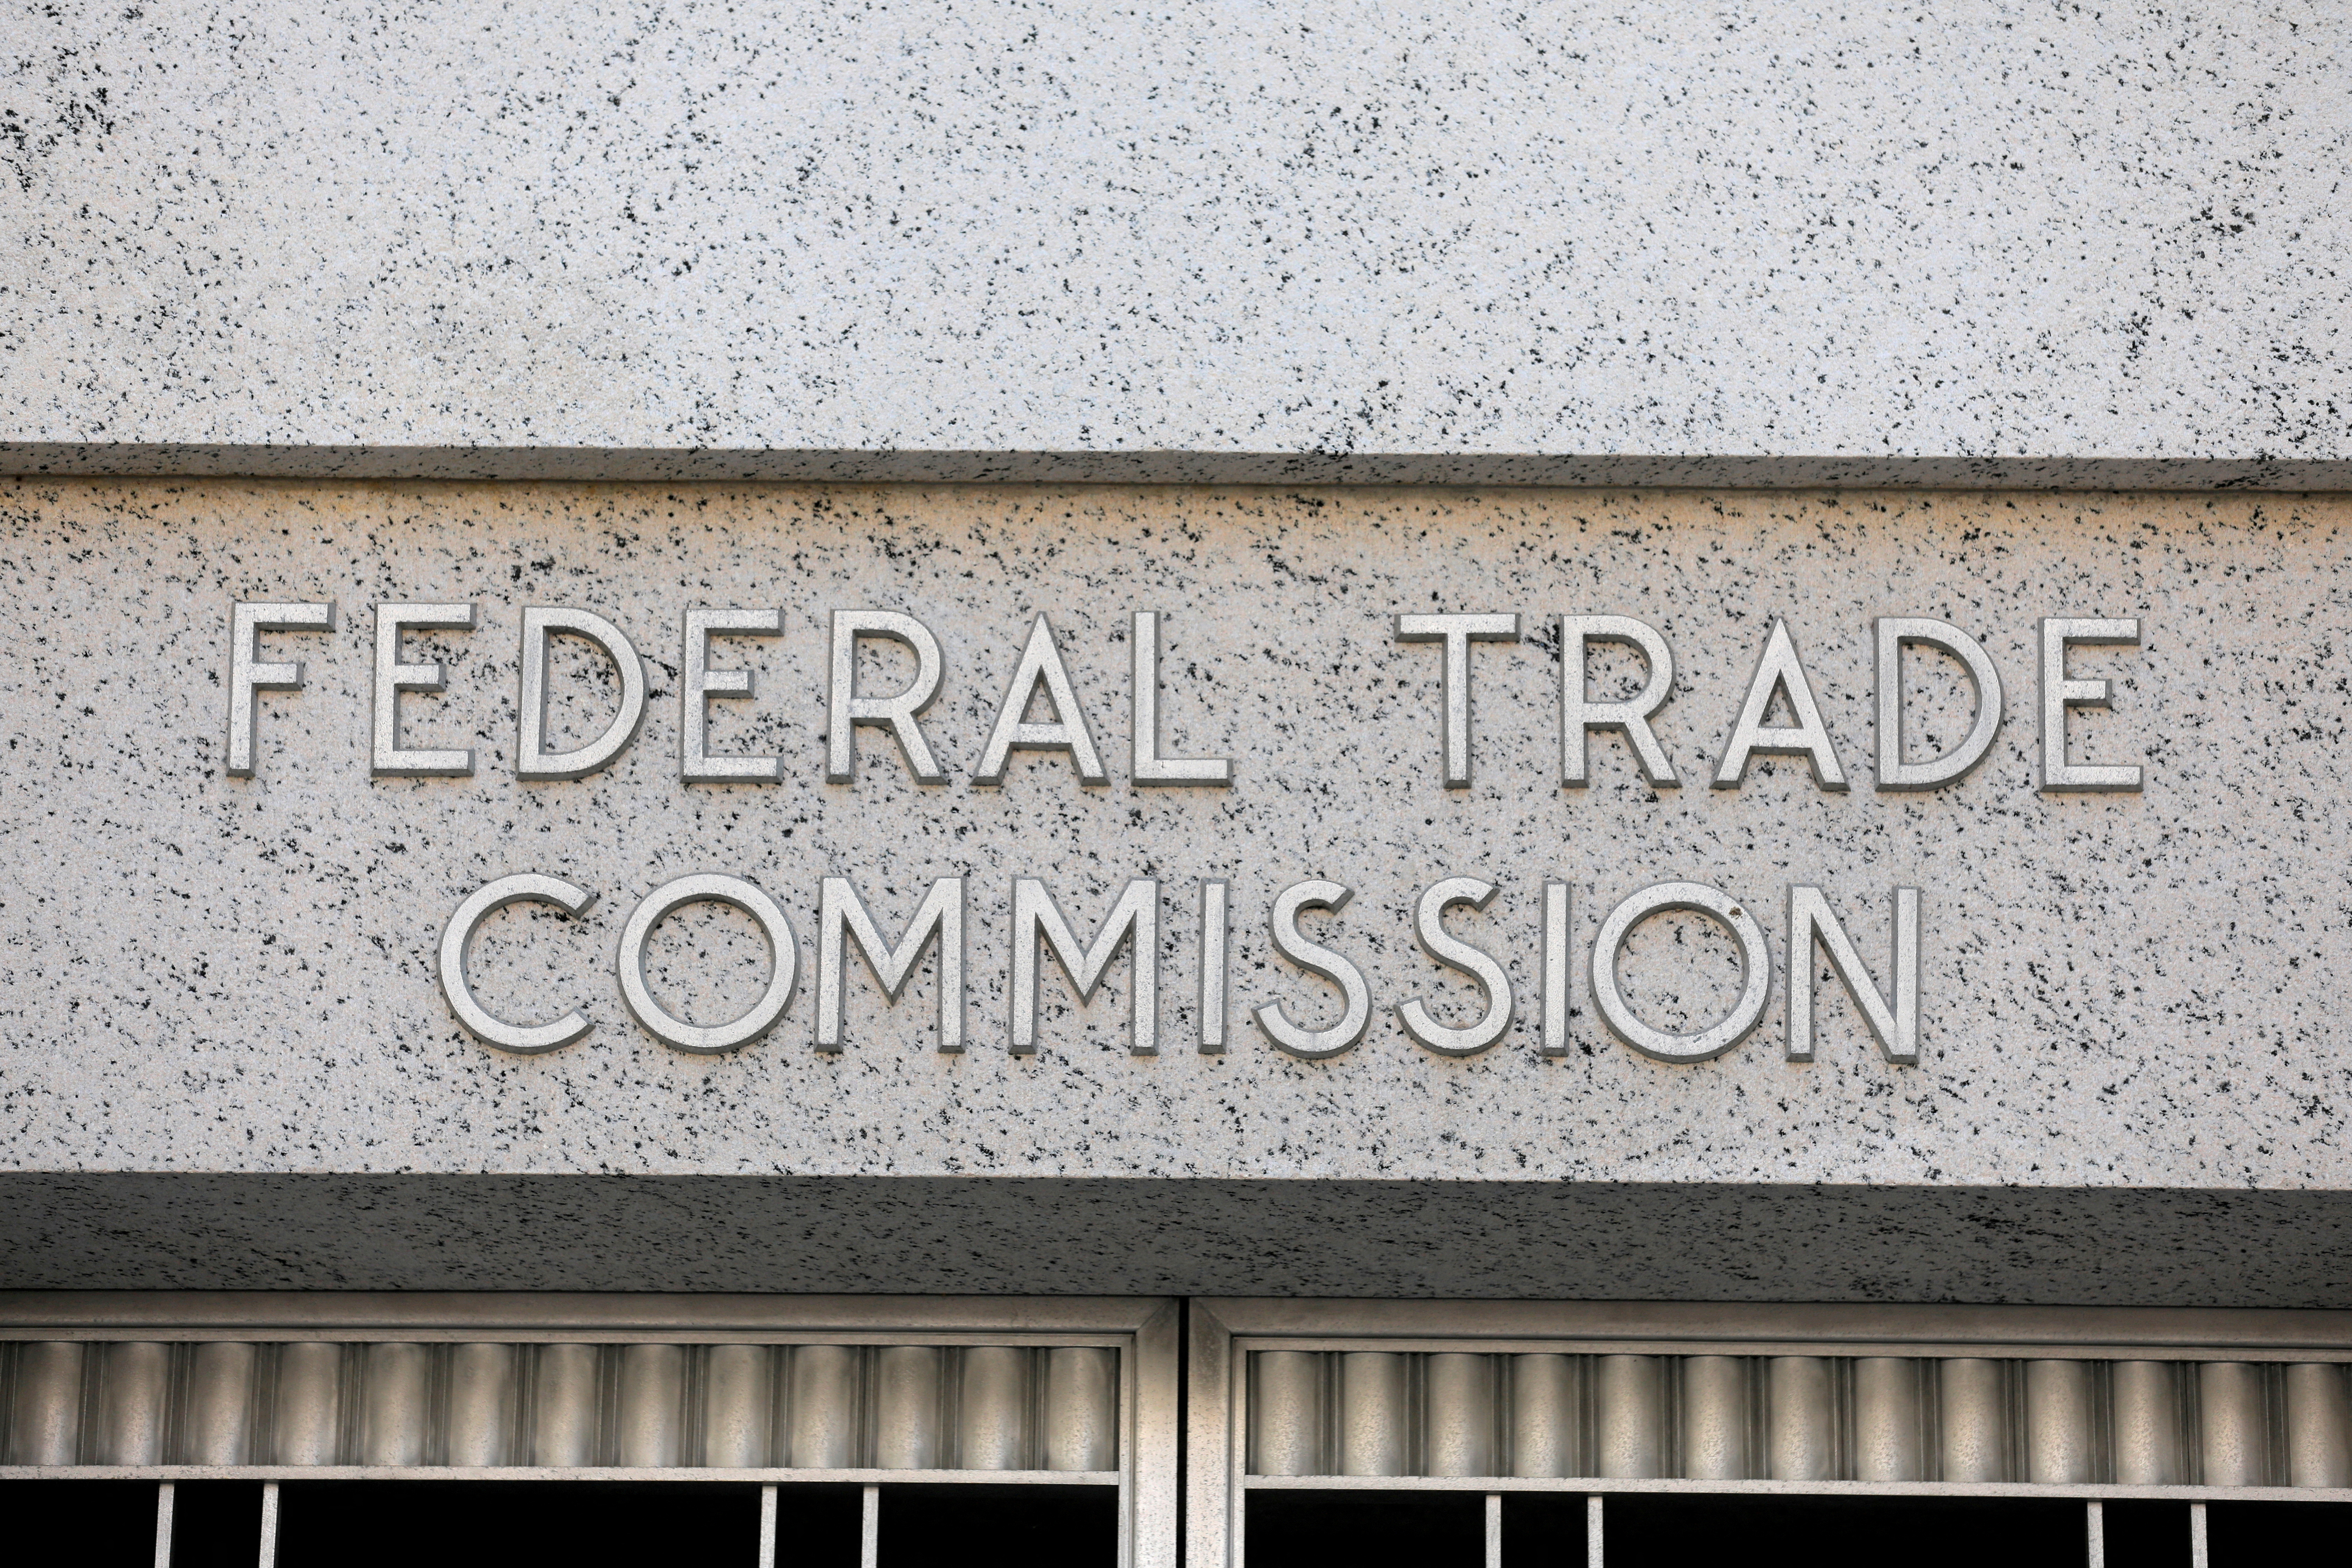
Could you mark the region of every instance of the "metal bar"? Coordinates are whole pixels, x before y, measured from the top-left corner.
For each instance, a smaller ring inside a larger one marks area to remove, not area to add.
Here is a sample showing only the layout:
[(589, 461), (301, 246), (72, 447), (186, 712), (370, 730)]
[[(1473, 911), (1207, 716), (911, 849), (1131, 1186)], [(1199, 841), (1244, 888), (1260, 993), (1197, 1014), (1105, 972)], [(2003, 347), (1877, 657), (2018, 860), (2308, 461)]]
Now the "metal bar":
[(1537, 1478), (1495, 1477), (1465, 1479), (1412, 1476), (1368, 1478), (1336, 1476), (1294, 1477), (1246, 1476), (1241, 1480), (1247, 1490), (1578, 1493), (1808, 1497), (1927, 1497), (2067, 1500), (2263, 1502), (2323, 1501), (2352, 1503), (2352, 1489), (2311, 1489), (2285, 1487), (2135, 1486), (2109, 1483), (2051, 1485), (2017, 1481), (1982, 1482), (1865, 1482), (1847, 1480), (1797, 1481), (1775, 1479), (1709, 1480), (1677, 1478)]
[[(1220, 1320), (1242, 1338), (1314, 1336), (1318, 1348), (1343, 1348), (1343, 1339), (1418, 1338), (1430, 1348), (1512, 1350), (1497, 1341), (1524, 1341), (1528, 1350), (1584, 1348), (1638, 1353), (1654, 1344), (1659, 1353), (1693, 1353), (1716, 1345), (1733, 1354), (2084, 1356), (2095, 1359), (2195, 1359), (2198, 1347), (2229, 1345), (2231, 1359), (2352, 1360), (2352, 1310), (1817, 1304), (1545, 1302), (1221, 1297), (1212, 1301)], [(2302, 1346), (2323, 1353), (2293, 1355)]]
[(860, 1568), (878, 1568), (879, 1486), (868, 1484), (863, 1489), (862, 1499), (860, 1548)]
[[(1120, 1486), (1123, 1471), (992, 1471), (882, 1469), (868, 1468), (754, 1468), (530, 1466), (508, 1467), (232, 1466), (194, 1465), (143, 1467), (96, 1466), (55, 1467), (0, 1465), (0, 1481), (46, 1479), (184, 1481), (221, 1480), (265, 1481), (308, 1480), (661, 1481), (665, 1482), (873, 1484), (917, 1480), (928, 1485), (954, 1484), (1086, 1486)], [(2306, 1489), (2291, 1494), (2298, 1499), (2323, 1500), (2332, 1494)]]
[(2086, 1536), (2086, 1568), (2105, 1568), (2104, 1532), (2103, 1503), (2095, 1499), (2085, 1503)]
[(279, 1516), (279, 1492), (278, 1482), (265, 1482), (262, 1493), (257, 1561), (258, 1568), (276, 1568)]
[(759, 1544), (757, 1568), (775, 1568), (779, 1500), (777, 1485), (770, 1483), (761, 1487)]
[(2210, 1568), (2210, 1558), (2207, 1510), (2203, 1502), (2192, 1502), (2189, 1520), (2191, 1568)]
[(1485, 1499), (1485, 1568), (1502, 1568), (1502, 1495), (1489, 1492)]
[(1587, 1535), (1587, 1568), (1604, 1568), (1604, 1496), (1595, 1493), (1588, 1496), (1586, 1515)]
[[(2121, 1341), (1857, 1341), (1831, 1337), (1811, 1341), (1777, 1337), (1743, 1340), (1721, 1336), (1685, 1339), (1649, 1336), (1612, 1339), (1585, 1334), (1543, 1339), (1517, 1334), (1485, 1337), (1439, 1330), (1427, 1334), (1317, 1331), (1278, 1336), (1255, 1334), (1236, 1340), (1236, 1351), (1297, 1350), (1340, 1352), (1407, 1351), (1433, 1352), (1685, 1355), (1714, 1354), (1744, 1356), (1831, 1355), (1843, 1358), (1913, 1357), (1933, 1360), (1979, 1356), (2004, 1362), (2045, 1359), (2096, 1361), (2154, 1360), (2172, 1364), (2197, 1363), (2221, 1356), (2247, 1363), (2313, 1363), (2341, 1366), (2352, 1364), (2352, 1351), (2339, 1346), (2266, 1348), (2220, 1342), (2151, 1347)], [(926, 1336), (930, 1342), (949, 1343), (944, 1338)]]
[(154, 1561), (154, 1568), (172, 1568), (173, 1521), (175, 1504), (175, 1489), (173, 1482), (158, 1483), (157, 1493)]
[(736, 1334), (778, 1343), (801, 1337), (845, 1342), (865, 1334), (877, 1342), (935, 1337), (941, 1343), (1030, 1343), (1118, 1342), (1164, 1304), (1164, 1299), (1125, 1297), (1029, 1298), (624, 1293), (136, 1291), (35, 1291), (0, 1290), (0, 1339), (304, 1340), (542, 1341), (572, 1336), (601, 1343), (665, 1341), (716, 1343)]
[[(1121, 1542), (1118, 1568), (1176, 1568), (1182, 1559), (1185, 1516), (1179, 1468), (1185, 1444), (1181, 1353), (1185, 1313), (1175, 1301), (1161, 1301), (1137, 1331), (1131, 1352), (1114, 1357), (1089, 1352), (1096, 1363), (1116, 1360), (1115, 1381), (1103, 1395), (1118, 1414), (1119, 1422), (1100, 1457), (1126, 1479), (1120, 1494)], [(1049, 1377), (1059, 1377), (1060, 1358), (1049, 1355)], [(1049, 1470), (1059, 1461), (1050, 1446), (1045, 1458)]]

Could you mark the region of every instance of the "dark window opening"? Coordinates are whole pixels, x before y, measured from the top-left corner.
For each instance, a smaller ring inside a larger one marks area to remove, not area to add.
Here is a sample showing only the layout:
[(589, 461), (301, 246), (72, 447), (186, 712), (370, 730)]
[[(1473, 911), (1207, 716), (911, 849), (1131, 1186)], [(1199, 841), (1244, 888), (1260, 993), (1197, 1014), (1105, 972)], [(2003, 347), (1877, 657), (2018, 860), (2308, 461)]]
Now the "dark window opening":
[[(954, 1485), (884, 1486), (879, 1500), (877, 1553), (879, 1568), (1117, 1568), (1118, 1519), (1117, 1489), (1106, 1487)], [(855, 1565), (855, 1551), (840, 1562)], [(833, 1561), (812, 1556), (810, 1564)]]

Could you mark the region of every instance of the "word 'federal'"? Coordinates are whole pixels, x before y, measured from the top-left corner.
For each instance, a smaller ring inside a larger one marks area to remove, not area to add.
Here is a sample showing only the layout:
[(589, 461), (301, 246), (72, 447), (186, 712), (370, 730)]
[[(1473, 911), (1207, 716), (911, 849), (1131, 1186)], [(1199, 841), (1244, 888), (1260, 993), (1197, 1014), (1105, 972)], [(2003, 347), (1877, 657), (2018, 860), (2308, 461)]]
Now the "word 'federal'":
[[(531, 606), (521, 611), (517, 777), (532, 781), (579, 780), (611, 766), (638, 736), (649, 700), (644, 661), (619, 626), (585, 608)], [(2001, 680), (1978, 640), (1944, 620), (1889, 616), (1874, 620), (1876, 789), (1926, 791), (1957, 784), (1989, 755), (2002, 720)], [(911, 777), (927, 785), (947, 782), (919, 721), (940, 693), (947, 664), (938, 637), (914, 616), (892, 610), (832, 611), (824, 778), (839, 784), (854, 781), (859, 728), (888, 731)], [(1683, 782), (1651, 723), (1674, 692), (1676, 668), (1667, 640), (1651, 625), (1625, 616), (1560, 616), (1560, 784), (1575, 788), (1589, 783), (1588, 738), (1594, 731), (1622, 734), (1643, 780), (1661, 790)], [(1822, 790), (1850, 787), (1788, 625), (1774, 619), (1709, 784), (1736, 789), (1757, 754), (1803, 756)], [(1082, 784), (1107, 784), (1110, 778), (1046, 616), (1034, 621), (971, 780), (1001, 784), (1015, 751), (1065, 752)], [(471, 750), (412, 747), (402, 733), (401, 695), (445, 689), (442, 666), (404, 660), (405, 634), (475, 630), (478, 607), (471, 603), (378, 603), (374, 605), (371, 771), (373, 777), (467, 776), (477, 769)], [(752, 695), (751, 673), (711, 665), (713, 638), (781, 637), (781, 609), (693, 608), (682, 614), (678, 776), (686, 784), (769, 784), (786, 776), (782, 757), (711, 753), (708, 704)], [(2137, 619), (2062, 616), (2038, 622), (2042, 792), (2139, 791), (2140, 766), (2070, 761), (2063, 725), (2069, 708), (2107, 706), (2109, 682), (2068, 677), (2067, 649), (2077, 645), (2137, 645)], [(333, 631), (335, 604), (236, 602), (231, 608), (227, 773), (242, 778), (254, 773), (257, 692), (302, 688), (301, 665), (262, 660), (260, 634)], [(1467, 787), (1473, 750), (1472, 645), (1519, 639), (1517, 614), (1397, 615), (1395, 638), (1437, 647), (1444, 786)], [(1160, 614), (1142, 611), (1131, 618), (1131, 784), (1231, 787), (1234, 771), (1227, 759), (1162, 755), (1159, 726)], [(1975, 689), (1976, 711), (1969, 733), (1943, 755), (1922, 761), (1906, 756), (1901, 672), (1905, 647), (1933, 647), (1958, 660)], [(549, 642), (559, 636), (583, 639), (612, 661), (620, 680), (618, 710), (598, 738), (570, 751), (548, 747)], [(1624, 700), (1591, 697), (1586, 655), (1594, 643), (1632, 648), (1648, 667), (1642, 690)], [(894, 693), (861, 692), (856, 680), (858, 646), (866, 638), (898, 643), (915, 657), (914, 677)], [(1053, 710), (1050, 721), (1031, 722), (1025, 715), (1041, 697)], [(1795, 721), (1766, 724), (1777, 698)]]

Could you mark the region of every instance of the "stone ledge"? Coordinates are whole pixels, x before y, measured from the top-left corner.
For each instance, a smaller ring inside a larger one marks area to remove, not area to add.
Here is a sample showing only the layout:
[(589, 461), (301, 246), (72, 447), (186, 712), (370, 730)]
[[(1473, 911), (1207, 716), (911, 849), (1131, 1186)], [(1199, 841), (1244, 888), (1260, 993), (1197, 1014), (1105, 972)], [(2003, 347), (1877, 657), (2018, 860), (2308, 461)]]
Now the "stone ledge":
[(1921, 1302), (2295, 1308), (2338, 1306), (2352, 1266), (2352, 1192), (2331, 1191), (1159, 1179), (67, 1173), (0, 1173), (0, 1282), (17, 1289), (594, 1290), (961, 1294), (1310, 1296), (1692, 1301)]

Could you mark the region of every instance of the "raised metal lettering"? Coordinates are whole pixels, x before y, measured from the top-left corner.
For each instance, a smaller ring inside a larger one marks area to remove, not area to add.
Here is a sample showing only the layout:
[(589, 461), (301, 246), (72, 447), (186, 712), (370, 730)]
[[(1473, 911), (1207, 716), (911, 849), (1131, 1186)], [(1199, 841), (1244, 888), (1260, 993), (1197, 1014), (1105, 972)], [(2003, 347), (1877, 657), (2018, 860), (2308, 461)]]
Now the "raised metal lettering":
[[(1560, 616), (1562, 787), (1585, 787), (1589, 782), (1589, 734), (1594, 731), (1616, 731), (1623, 734), (1643, 780), (1654, 788), (1676, 787), (1680, 781), (1649, 722), (1672, 697), (1675, 669), (1669, 645), (1655, 629), (1632, 617), (1614, 616)], [(1628, 701), (1590, 701), (1586, 658), (1588, 647), (1596, 641), (1631, 647), (1642, 654), (1648, 667), (1648, 677), (1641, 691)]]
[(1572, 1004), (1572, 977), (1570, 939), (1570, 889), (1566, 883), (1546, 881), (1542, 934), (1542, 1026), (1539, 1053), (1546, 1056), (1566, 1056), (1569, 1051), (1569, 1023)]
[(1035, 1054), (1041, 947), (1049, 947), (1082, 1004), (1091, 1000), (1119, 945), (1129, 941), (1132, 971), (1129, 1048), (1132, 1055), (1156, 1055), (1158, 1045), (1159, 892), (1156, 880), (1130, 880), (1113, 905), (1093, 943), (1083, 946), (1041, 880), (1018, 877), (1013, 883), (1010, 1042), (1012, 1055)]
[(2072, 679), (2065, 673), (2066, 650), (2073, 646), (2138, 646), (2140, 624), (2137, 617), (2111, 618), (2053, 617), (2039, 621), (2040, 696), (2042, 760), (2041, 793), (2137, 793), (2143, 789), (2143, 769), (2137, 765), (2069, 763), (2064, 729), (2066, 710), (2073, 707), (2111, 708), (2113, 692), (2107, 679)]
[[(516, 776), (524, 780), (579, 780), (610, 766), (635, 739), (645, 719), (647, 691), (644, 663), (628, 639), (613, 623), (590, 611), (569, 607), (530, 606), (523, 612), (519, 710), (520, 730)], [(556, 634), (577, 637), (594, 644), (614, 664), (622, 687), (618, 710), (604, 732), (587, 744), (564, 753), (546, 751), (549, 638)]]
[(373, 683), (371, 776), (380, 777), (468, 776), (476, 771), (472, 749), (404, 749), (400, 741), (398, 698), (403, 691), (437, 693), (446, 689), (444, 668), (438, 663), (410, 664), (400, 661), (400, 638), (408, 630), (473, 630), (478, 621), (474, 604), (379, 604), (375, 605), (375, 641)]
[(820, 905), (818, 990), (814, 1043), (817, 1049), (832, 1052), (842, 1049), (845, 948), (853, 940), (885, 995), (895, 1004), (902, 994), (925, 947), (936, 940), (939, 952), (939, 1051), (953, 1054), (963, 1050), (965, 931), (964, 879), (956, 876), (935, 880), (909, 921), (902, 940), (894, 947), (884, 938), (847, 879), (829, 876), (822, 880)]
[[(2001, 684), (1990, 657), (1977, 641), (1948, 623), (1933, 618), (1885, 616), (1874, 620), (1875, 647), (1876, 764), (1875, 788), (1886, 792), (1927, 791), (1958, 782), (1982, 763), (1996, 737), (2003, 717)], [(1958, 745), (1940, 758), (1922, 763), (1906, 762), (1900, 650), (1908, 644), (1934, 647), (1957, 658), (1967, 671), (1976, 697), (1977, 710), (1970, 732)]]
[(1203, 879), (1201, 888), (1202, 944), (1199, 983), (1200, 1050), (1202, 1054), (1223, 1054), (1227, 1047), (1229, 945), (1229, 887), (1223, 879)]
[(684, 610), (679, 745), (681, 782), (688, 784), (773, 783), (781, 778), (781, 759), (775, 756), (712, 756), (708, 750), (708, 700), (713, 698), (749, 699), (754, 693), (751, 671), (709, 668), (709, 638), (716, 636), (775, 637), (782, 634), (782, 613), (780, 609), (694, 608)]
[(560, 1048), (582, 1038), (593, 1028), (590, 1021), (575, 1009), (550, 1024), (515, 1025), (496, 1017), (481, 1006), (472, 994), (465, 967), (470, 943), (480, 924), (491, 914), (517, 902), (538, 901), (551, 904), (576, 919), (594, 902), (597, 895), (555, 877), (521, 873), (493, 880), (463, 900), (445, 928), (438, 950), (438, 976), (447, 1004), (462, 1026), (478, 1039), (499, 1049), (518, 1054), (538, 1054)]
[(1444, 713), (1443, 784), (1449, 788), (1467, 787), (1471, 782), (1473, 707), (1468, 644), (1473, 641), (1517, 641), (1520, 635), (1520, 618), (1516, 614), (1398, 614), (1395, 624), (1396, 639), (1407, 643), (1433, 642), (1443, 644), (1442, 676)]
[(1160, 637), (1163, 616), (1150, 611), (1134, 614), (1131, 629), (1132, 667), (1131, 671), (1132, 784), (1137, 785), (1189, 785), (1230, 786), (1233, 770), (1229, 760), (1206, 758), (1166, 758), (1160, 754), (1160, 733), (1159, 691)]
[[(887, 610), (839, 610), (830, 616), (830, 673), (826, 782), (839, 784), (852, 783), (855, 772), (855, 728), (877, 725), (891, 731), (910, 775), (919, 784), (935, 784), (946, 782), (916, 720), (935, 701), (942, 686), (944, 665), (940, 645), (930, 631), (911, 616)], [(860, 696), (856, 689), (856, 639), (870, 637), (898, 642), (916, 655), (917, 671), (906, 689), (887, 699)]]
[(1273, 944), (1285, 958), (1303, 971), (1330, 981), (1341, 989), (1345, 1005), (1341, 1019), (1328, 1030), (1307, 1030), (1291, 1022), (1278, 1001), (1256, 1007), (1252, 1015), (1256, 1025), (1279, 1049), (1306, 1060), (1335, 1057), (1360, 1043), (1369, 1027), (1371, 1007), (1370, 990), (1360, 971), (1344, 956), (1303, 936), (1297, 924), (1300, 914), (1311, 909), (1339, 912), (1352, 898), (1352, 890), (1334, 882), (1318, 879), (1295, 884), (1279, 893), (1270, 910), (1269, 926)]
[[(1590, 974), (1591, 990), (1602, 1022), (1620, 1040), (1644, 1055), (1664, 1062), (1696, 1063), (1723, 1054), (1739, 1044), (1761, 1021), (1771, 981), (1771, 956), (1761, 927), (1739, 902), (1717, 889), (1691, 882), (1667, 882), (1643, 889), (1621, 902), (1603, 921), (1593, 949)], [(1686, 1035), (1654, 1028), (1637, 1017), (1619, 989), (1616, 969), (1622, 948), (1634, 929), (1654, 916), (1682, 910), (1709, 917), (1733, 934), (1739, 954), (1743, 981), (1742, 994), (1726, 1017), (1708, 1028)]]
[[(1775, 618), (1711, 787), (1720, 789), (1736, 788), (1743, 782), (1752, 753), (1805, 755), (1819, 788), (1843, 793), (1849, 786), (1835, 753), (1793, 639), (1783, 619)], [(1784, 692), (1797, 724), (1766, 727), (1763, 722), (1776, 689)]]
[(1919, 1032), (1920, 893), (1916, 888), (1895, 889), (1891, 974), (1893, 994), (1891, 1005), (1871, 980), (1853, 944), (1817, 887), (1792, 884), (1788, 891), (1790, 973), (1788, 979), (1786, 1056), (1790, 1062), (1813, 1060), (1814, 955), (1817, 945), (1828, 957), (1888, 1062), (1917, 1065)]
[[(1091, 738), (1081, 706), (1059, 655), (1047, 617), (1037, 616), (973, 778), (975, 784), (1002, 784), (1013, 749), (1067, 751), (1081, 783), (1091, 784), (1108, 784), (1108, 776)], [(1052, 722), (1031, 723), (1024, 718), (1039, 685), (1043, 684), (1055, 716)]]
[[(623, 932), (617, 961), (618, 977), (625, 1005), (646, 1032), (670, 1047), (693, 1054), (716, 1054), (738, 1049), (761, 1038), (775, 1026), (787, 1009), (797, 976), (797, 942), (787, 918), (772, 900), (752, 883), (734, 876), (704, 873), (679, 878), (648, 894), (632, 912)], [(698, 1026), (671, 1016), (653, 998), (646, 972), (646, 948), (651, 933), (662, 920), (685, 906), (702, 901), (719, 902), (749, 913), (759, 925), (770, 952), (772, 973), (766, 992), (745, 1014), (730, 1023)]]
[(300, 662), (263, 662), (258, 656), (257, 637), (262, 632), (334, 630), (336, 604), (331, 600), (321, 603), (233, 603), (230, 633), (230, 658), (226, 773), (232, 777), (253, 776), (258, 692), (299, 689), (305, 682)]
[(1475, 1023), (1460, 1028), (1438, 1024), (1420, 997), (1412, 998), (1397, 1005), (1399, 1018), (1408, 1034), (1425, 1047), (1447, 1056), (1467, 1057), (1485, 1051), (1499, 1041), (1509, 1026), (1514, 1003), (1512, 986), (1501, 964), (1490, 955), (1445, 931), (1441, 921), (1444, 910), (1458, 904), (1483, 910), (1496, 896), (1496, 886), (1471, 877), (1444, 878), (1423, 892), (1415, 906), (1415, 939), (1432, 960), (1470, 974), (1486, 994), (1486, 1009)]

